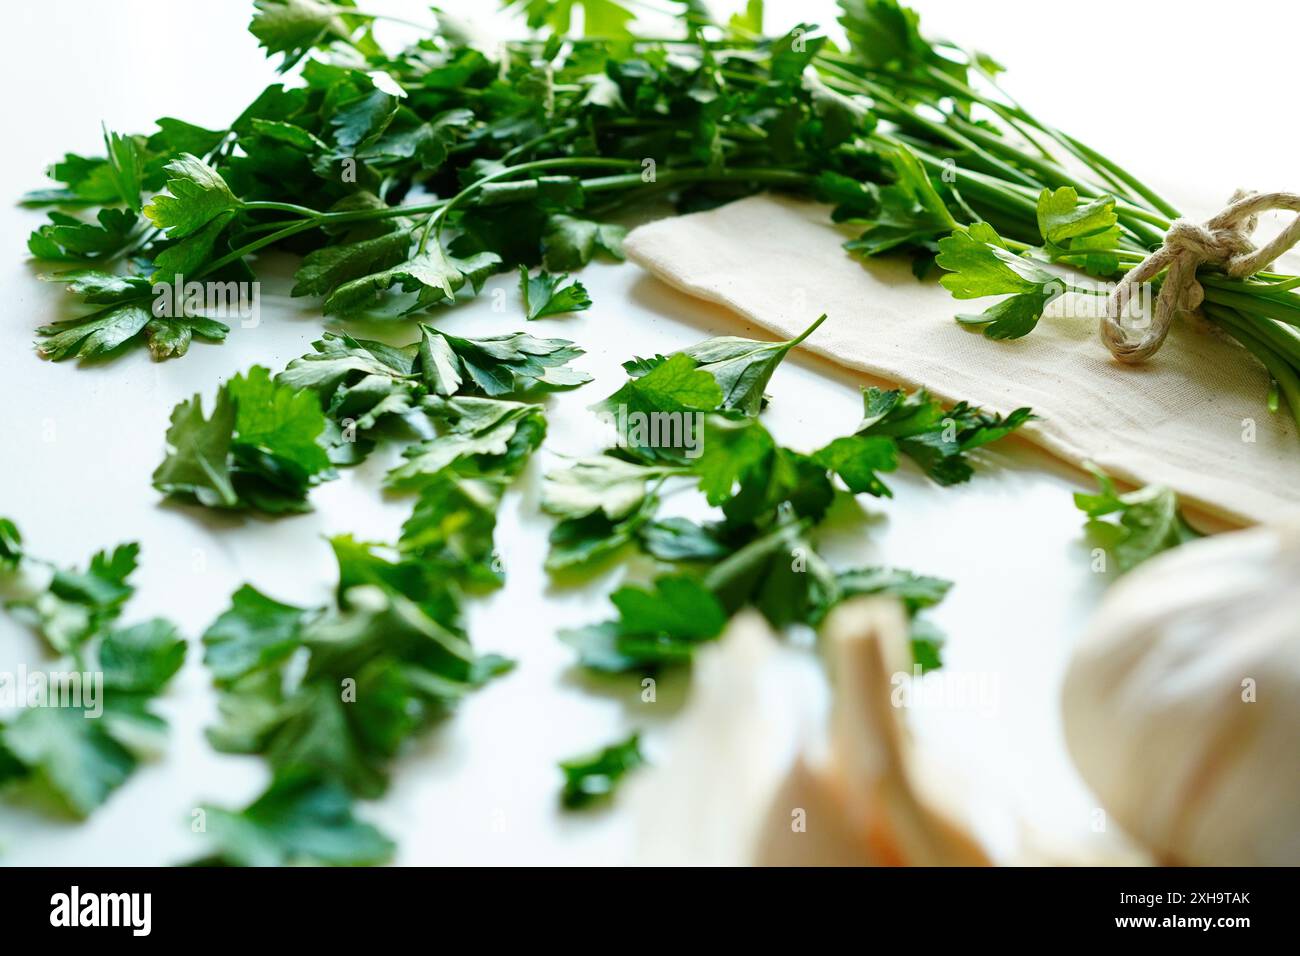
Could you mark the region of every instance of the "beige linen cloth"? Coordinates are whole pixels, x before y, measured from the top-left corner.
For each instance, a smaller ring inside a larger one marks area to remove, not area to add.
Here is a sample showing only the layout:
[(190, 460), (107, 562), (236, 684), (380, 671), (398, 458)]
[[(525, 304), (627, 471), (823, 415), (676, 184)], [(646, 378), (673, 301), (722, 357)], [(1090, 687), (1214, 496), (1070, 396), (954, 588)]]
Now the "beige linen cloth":
[(1075, 465), (1089, 460), (1124, 482), (1171, 486), (1186, 505), (1235, 523), (1265, 522), (1300, 509), (1300, 439), (1288, 414), (1269, 414), (1264, 402), (1268, 381), (1264, 368), (1238, 345), (1218, 335), (1177, 323), (1160, 353), (1143, 366), (1124, 366), (1114, 361), (1098, 339), (1095, 317), (1060, 314), (1077, 295), (1059, 300), (1030, 335), (1015, 341), (992, 341), (955, 323), (954, 314), (982, 311), (996, 299), (957, 301), (933, 280), (917, 281), (905, 259), (860, 260), (840, 248), (848, 233), (830, 222), (828, 206), (762, 194), (705, 212), (661, 220), (634, 229), (625, 243), (629, 257), (661, 279), (690, 294), (720, 304), (783, 337), (793, 337), (823, 311), (829, 318), (803, 346), (844, 366), (908, 388), (924, 387), (946, 401), (966, 400), (1004, 414), (1027, 405), (1041, 418), (1022, 429), (1026, 438)]

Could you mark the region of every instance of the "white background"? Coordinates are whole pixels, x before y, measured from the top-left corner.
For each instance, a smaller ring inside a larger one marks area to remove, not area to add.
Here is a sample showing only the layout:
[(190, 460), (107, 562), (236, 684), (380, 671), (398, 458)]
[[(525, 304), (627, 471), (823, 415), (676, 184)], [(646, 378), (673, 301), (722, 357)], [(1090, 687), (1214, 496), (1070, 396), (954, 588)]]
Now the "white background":
[[(24, 242), (41, 214), (0, 203), (0, 382), (0, 512), (19, 522), (31, 552), (70, 565), (123, 540), (140, 540), (144, 552), (126, 622), (165, 614), (194, 641), (188, 662), (161, 705), (173, 725), (166, 754), (141, 769), (86, 823), (55, 821), (24, 807), (0, 804), (0, 862), (8, 864), (169, 864), (201, 851), (187, 823), (198, 802), (242, 806), (265, 786), (266, 772), (259, 758), (217, 755), (201, 735), (215, 709), (196, 639), (245, 580), (285, 602), (325, 602), (334, 581), (326, 535), (350, 532), (371, 540), (393, 540), (411, 502), (379, 493), (383, 455), (313, 492), (314, 514), (272, 521), (164, 505), (150, 486), (171, 407), (198, 391), (209, 401), (218, 381), (257, 362), (277, 371), (319, 337), (323, 322), (308, 302), (287, 298), (291, 262), (269, 263), (260, 327), (234, 330), (225, 346), (195, 345), (184, 359), (154, 364), (141, 349), (94, 368), (41, 362), (32, 351), (33, 329), (59, 315), (59, 288), (37, 282)], [(618, 863), (633, 858), (634, 830), (625, 805), (576, 816), (558, 810), (559, 761), (645, 727), (651, 753), (683, 692), (682, 681), (661, 684), (658, 704), (641, 704), (634, 682), (593, 682), (575, 671), (555, 631), (608, 616), (607, 594), (628, 569), (617, 567), (580, 589), (556, 589), (541, 571), (550, 521), (537, 513), (540, 476), (563, 455), (597, 451), (588, 405), (621, 383), (620, 362), (635, 354), (671, 351), (713, 334), (759, 334), (722, 312), (670, 291), (632, 265), (595, 264), (582, 273), (596, 306), (580, 315), (534, 323), (529, 332), (571, 338), (588, 350), (579, 363), (597, 382), (550, 400), (548, 444), (504, 502), (497, 536), (509, 577), (503, 591), (469, 606), (470, 631), (477, 646), (518, 658), (517, 670), (474, 696), (397, 763), (388, 795), (360, 811), (398, 840), (400, 863)], [(955, 780), (975, 776), (1046, 832), (1086, 834), (1092, 802), (1069, 766), (1060, 738), (1055, 697), (1066, 654), (1105, 584), (1090, 572), (1070, 492), (1081, 485), (1068, 469), (1011, 441), (986, 457), (987, 467), (967, 486), (941, 490), (908, 471), (893, 477), (894, 500), (863, 500), (871, 520), (834, 543), (837, 562), (890, 564), (953, 578), (957, 585), (935, 618), (949, 632), (948, 668), (996, 675), (1000, 693), (993, 713), (926, 711), (914, 714), (920, 740), (951, 762)], [(988, 51), (1009, 68), (1005, 83), (1028, 107), (1129, 167), (1195, 214), (1210, 212), (1237, 187), (1295, 188), (1294, 122), (1273, 90), (1290, 81), (1297, 14), (1281, 3), (989, 2), (917, 3), (927, 32)], [(249, 8), (233, 0), (45, 0), (10, 5), (0, 64), (6, 91), (0, 182), (10, 200), (44, 184), (40, 171), (65, 151), (100, 153), (99, 127), (146, 132), (164, 114), (220, 129), (275, 76), (246, 29)], [(798, 354), (776, 373), (767, 421), (780, 440), (805, 450), (852, 429), (859, 415), (859, 380)], [(507, 312), (493, 314), (489, 297), (433, 318), (454, 334), (484, 335), (523, 329), (512, 277), (490, 283), (507, 291)], [(0, 617), (0, 670), (43, 661), (35, 637)], [(768, 1), (768, 32), (834, 17), (831, 3)], [(365, 4), (420, 21), (419, 3)], [(488, 16), (494, 5), (480, 0), (445, 6)]]

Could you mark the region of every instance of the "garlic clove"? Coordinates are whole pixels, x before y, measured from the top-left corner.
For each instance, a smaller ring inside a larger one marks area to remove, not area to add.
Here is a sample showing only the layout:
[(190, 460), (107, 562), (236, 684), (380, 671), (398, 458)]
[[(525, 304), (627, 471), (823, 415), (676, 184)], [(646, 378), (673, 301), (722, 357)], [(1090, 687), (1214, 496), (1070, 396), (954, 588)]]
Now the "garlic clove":
[(831, 758), (819, 775), (810, 778), (811, 789), (820, 788), (820, 798), (837, 809), (831, 813), (840, 829), (855, 835), (860, 865), (989, 865), (990, 859), (966, 827), (953, 819), (924, 789), (908, 732), (892, 699), (893, 674), (910, 671), (911, 661), (907, 619), (897, 601), (878, 598), (864, 598), (847, 602), (834, 610), (823, 627), (834, 687), (831, 727)]
[(690, 700), (680, 718), (666, 761), (642, 777), (630, 799), (640, 819), (640, 859), (649, 863), (732, 865), (987, 865), (990, 861), (982, 846), (922, 786), (900, 709), (891, 705), (892, 674), (910, 669), (907, 620), (897, 603), (876, 597), (846, 602), (827, 619), (825, 637), (835, 696), (829, 722), (804, 656), (780, 646), (761, 617), (751, 613), (738, 615), (719, 642), (698, 654)]
[(748, 865), (771, 798), (794, 763), (823, 694), (815, 660), (780, 645), (762, 616), (752, 610), (736, 614), (719, 640), (699, 650), (694, 659), (690, 697), (677, 719), (664, 759), (656, 759), (627, 785), (627, 800), (637, 819), (637, 860), (648, 865)]

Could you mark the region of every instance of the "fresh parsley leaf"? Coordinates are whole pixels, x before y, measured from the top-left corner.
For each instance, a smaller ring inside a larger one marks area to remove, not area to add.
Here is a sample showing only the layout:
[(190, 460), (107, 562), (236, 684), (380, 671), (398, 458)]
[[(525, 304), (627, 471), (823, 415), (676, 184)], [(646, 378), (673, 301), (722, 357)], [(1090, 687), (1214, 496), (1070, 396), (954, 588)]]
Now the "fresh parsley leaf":
[(494, 587), (502, 583), (503, 577), (494, 549), (494, 531), (505, 483), (502, 478), (491, 476), (473, 478), (460, 476), (445, 468), (423, 487), (410, 517), (403, 526), (397, 547), (404, 553), (446, 568), (450, 574), (477, 586)]
[(191, 235), (221, 216), (238, 211), (243, 206), (218, 172), (201, 159), (191, 154), (184, 154), (166, 165), (170, 177), (165, 184), (169, 193), (156, 196), (144, 209), (144, 214), (157, 226), (166, 231), (169, 238), (178, 239)]
[(221, 691), (222, 722), (209, 730), (209, 738), (218, 749), (263, 754), (277, 773), (301, 772), (340, 784), (355, 795), (378, 796), (386, 786), (388, 765), (407, 740), (446, 713), (460, 698), (510, 666), (498, 656), (476, 654), (459, 631), (455, 598), (443, 568), (417, 557), (387, 556), (388, 548), (335, 538), (340, 580), (336, 606), (309, 612), (274, 602), (247, 588), (237, 592), (231, 607), (204, 636)]
[[(958, 227), (915, 154), (900, 142), (887, 155), (895, 179), (892, 184), (878, 190), (874, 208), (861, 201), (857, 209), (866, 214), (841, 218), (843, 222), (866, 227), (857, 239), (843, 243), (847, 250), (873, 257), (902, 247), (932, 252), (939, 237)], [(837, 189), (844, 184), (836, 182)], [(823, 180), (823, 187), (830, 184)]]
[(656, 364), (648, 371), (631, 379), (615, 393), (594, 407), (603, 411), (613, 411), (620, 407), (642, 412), (665, 411), (714, 411), (720, 407), (724, 397), (721, 389), (714, 377), (699, 369), (699, 363), (689, 356), (679, 352)]
[(1063, 261), (1096, 276), (1110, 276), (1118, 270), (1119, 261), (1112, 251), (1122, 245), (1114, 197), (1103, 196), (1081, 204), (1076, 190), (1068, 185), (1054, 190), (1045, 188), (1039, 196), (1036, 211), (1038, 226), (1048, 252), (1054, 261)]
[(898, 445), (890, 438), (882, 436), (852, 435), (835, 439), (826, 446), (814, 453), (813, 460), (827, 469), (836, 473), (844, 482), (848, 490), (856, 494), (864, 493), (880, 497), (891, 497), (892, 492), (879, 477), (879, 472), (890, 472), (896, 470), (898, 463)]
[(800, 344), (827, 319), (824, 313), (798, 336), (786, 342), (763, 342), (728, 336), (712, 338), (683, 350), (683, 354), (697, 361), (698, 369), (712, 375), (724, 394), (720, 408), (738, 411), (749, 416), (757, 415), (764, 404), (764, 392), (775, 370), (794, 347)]
[(98, 648), (98, 661), (105, 687), (113, 691), (151, 696), (160, 693), (182, 665), (186, 654), (186, 644), (173, 624), (163, 619), (156, 618), (139, 624), (107, 633)]
[(200, 396), (176, 406), (167, 435), (169, 454), (153, 475), (154, 487), (165, 494), (192, 500), (203, 506), (230, 509), (251, 508), (273, 514), (309, 510), (306, 498), (310, 486), (334, 476), (323, 440), (326, 423), (315, 394), (272, 380), (267, 369), (255, 365), (244, 375), (234, 377), (219, 389), (211, 419), (204, 419)]
[(331, 424), (330, 454), (335, 464), (351, 464), (364, 458), (374, 444), (370, 434), (383, 420), (404, 422), (417, 436), (427, 437), (443, 406), (423, 401), (428, 395), (440, 398), (521, 395), (537, 389), (573, 388), (590, 380), (590, 376), (568, 365), (584, 352), (565, 339), (541, 339), (522, 333), (471, 339), (443, 333), (422, 325), (420, 342), (398, 347), (329, 332), (313, 345), (315, 351), (292, 361), (277, 379), (286, 386), (315, 390)]
[(48, 221), (30, 234), (27, 245), (32, 256), (37, 259), (63, 261), (102, 260), (111, 258), (122, 252), (135, 239), (139, 218), (133, 211), (109, 207), (99, 210), (93, 223), (59, 212), (51, 212)]
[(456, 337), (422, 325), (419, 371), (429, 392), (444, 396), (454, 395), (464, 387), (473, 388), (490, 398), (523, 393), (535, 388), (557, 389), (575, 387), (591, 380), (589, 374), (567, 367), (569, 362), (583, 354), (583, 350), (567, 340), (555, 338), (540, 339), (522, 332), (476, 339)]
[(826, 474), (826, 467), (812, 458), (779, 446), (757, 419), (731, 419), (716, 415), (707, 418), (703, 445), (704, 451), (694, 466), (700, 488), (709, 504), (721, 507), (729, 522), (736, 524), (754, 523), (771, 514), (783, 503), (790, 502), (801, 516), (821, 517), (830, 504), (833, 490)]
[(32, 707), (22, 711), (18, 717), (0, 727), (4, 748), (23, 768), (23, 783), (51, 794), (75, 817), (85, 818), (124, 783), (136, 766), (136, 757), (108, 731), (105, 721), (88, 719), (82, 712), (62, 707)]
[(480, 291), (484, 282), (501, 263), (501, 258), (493, 253), (484, 252), (465, 258), (454, 257), (435, 243), (431, 248), (395, 265), (343, 283), (335, 288), (324, 301), (323, 312), (328, 315), (351, 313), (378, 306), (387, 291), (395, 287), (406, 293), (417, 293), (415, 300), (405, 311), (409, 314), (440, 303), (451, 303)]
[(673, 466), (645, 465), (606, 455), (576, 461), (571, 467), (547, 473), (542, 498), (542, 509), (549, 514), (568, 519), (582, 518), (595, 512), (601, 512), (610, 519), (618, 520), (637, 510), (646, 499), (648, 485), (673, 475), (687, 474), (685, 469)]
[(527, 267), (520, 266), (520, 288), (523, 299), (526, 318), (531, 320), (590, 309), (592, 302), (584, 286), (576, 280), (569, 281), (568, 274), (553, 275), (541, 270), (534, 276), (530, 276)]
[(230, 608), (219, 616), (203, 634), (204, 662), (219, 685), (227, 685), (251, 673), (284, 660), (300, 646), (302, 628), (309, 615), (308, 610), (277, 602), (246, 583), (232, 595)]
[(238, 812), (209, 806), (202, 807), (205, 817), (205, 839), (212, 849), (194, 865), (249, 866), (280, 866), (303, 865), (350, 866), (378, 865), (389, 861), (395, 849), (394, 843), (371, 825), (358, 820), (352, 813), (352, 801), (344, 788), (306, 773), (279, 774), (266, 791), (246, 808)]
[[(765, 390), (775, 370), (794, 347), (800, 344), (826, 320), (824, 313), (795, 339), (782, 342), (768, 342), (729, 336), (714, 337), (675, 353), (668, 358), (658, 355), (649, 359), (635, 359), (623, 365), (635, 382), (642, 380), (672, 359), (677, 359), (680, 376), (690, 367), (676, 357), (683, 356), (694, 361), (696, 371), (711, 375), (721, 391), (721, 398), (714, 400), (712, 390), (705, 385), (694, 385), (700, 396), (678, 404), (661, 391), (650, 387), (656, 380), (644, 383), (640, 402), (632, 403), (619, 400), (638, 393), (630, 384), (596, 408), (611, 412), (621, 405), (643, 412), (693, 410), (700, 411), (733, 410), (748, 416), (757, 416), (766, 402)], [(696, 376), (691, 376), (692, 383), (703, 382)]]
[(964, 324), (982, 327), (986, 337), (997, 339), (1019, 338), (1033, 330), (1046, 306), (1065, 291), (1064, 283), (1050, 272), (1024, 258), (1010, 253), (992, 227), (985, 223), (977, 223), (968, 227), (958, 228), (948, 237), (939, 241), (936, 263), (950, 272), (939, 280), (956, 298), (963, 299), (1010, 293), (1011, 297), (998, 303), (979, 315), (958, 315), (958, 321)]
[(353, 242), (324, 246), (307, 254), (295, 274), (295, 284), (290, 293), (294, 296), (328, 296), (343, 284), (377, 272), (383, 272), (407, 260), (412, 238), (406, 230), (398, 229), (391, 232)]
[(1112, 479), (1096, 468), (1090, 469), (1098, 481), (1099, 490), (1097, 494), (1075, 493), (1075, 505), (1089, 517), (1085, 529), (1090, 539), (1113, 556), (1120, 571), (1124, 573), (1158, 553), (1203, 536), (1183, 518), (1173, 491), (1165, 486), (1151, 485), (1121, 494), (1117, 490)]
[(719, 534), (718, 529), (696, 523), (684, 518), (673, 517), (652, 522), (640, 528), (639, 539), (642, 549), (659, 560), (674, 562), (715, 562), (727, 556), (733, 550)]
[(615, 672), (651, 669), (658, 666), (688, 661), (699, 643), (717, 638), (726, 624), (726, 615), (718, 600), (708, 588), (691, 576), (662, 576), (654, 582), (652, 591), (628, 585), (614, 592), (610, 598), (620, 614), (618, 621), (561, 632), (560, 639), (576, 649), (583, 666), (597, 670)]
[(87, 157), (67, 152), (62, 160), (51, 165), (46, 171), (47, 177), (64, 184), (61, 188), (40, 190), (27, 193), (22, 200), (25, 205), (37, 206), (55, 204), (70, 206), (90, 205), (96, 206), (114, 203), (120, 200), (120, 193), (107, 157)]
[(280, 53), (284, 55), (278, 71), (287, 72), (312, 50), (335, 40), (349, 40), (357, 20), (349, 16), (353, 6), (350, 2), (332, 2), (328, 0), (254, 0), (255, 12), (249, 29), (269, 55)]
[(792, 623), (806, 623), (812, 619), (815, 612), (835, 590), (834, 574), (806, 537), (812, 523), (810, 519), (798, 519), (783, 509), (769, 530), (762, 531), (711, 569), (704, 578), (704, 583), (717, 598), (728, 615), (747, 605), (755, 606), (777, 629)]
[(442, 469), (454, 466), (463, 474), (495, 473), (508, 476), (517, 474), (545, 436), (546, 423), (542, 406), (495, 399), (468, 397), (442, 398), (428, 395), (423, 401), (428, 413), (442, 424), (439, 437), (407, 447), (403, 453), (407, 461), (388, 472), (384, 482), (390, 488), (415, 488), (427, 483)]
[(38, 353), (43, 357), (58, 361), (71, 357), (94, 359), (111, 355), (146, 329), (152, 318), (150, 310), (134, 301), (107, 307), (86, 317), (43, 327), (36, 331), (46, 339), (38, 344)]
[(141, 148), (135, 137), (120, 135), (105, 128), (103, 132), (110, 174), (116, 188), (119, 200), (135, 213), (140, 213), (143, 167), (143, 157)]
[(645, 762), (639, 746), (639, 734), (634, 734), (625, 740), (608, 746), (596, 752), (567, 760), (560, 763), (565, 779), (561, 797), (563, 805), (569, 809), (583, 808), (610, 796), (624, 776)]
[(136, 567), (139, 546), (134, 543), (119, 545), (112, 552), (100, 551), (92, 557), (86, 570), (52, 568), (48, 563), (26, 557), (17, 549), (20, 541), (16, 527), (10, 522), (6, 522), (14, 537), (6, 550), (10, 557), (0, 563), (0, 575), (22, 583), (30, 575), (35, 580), (16, 587), (4, 605), (15, 617), (34, 629), (54, 653), (75, 655), (118, 618), (124, 605), (135, 592), (128, 579)]
[(1055, 278), (1051, 273), (1028, 260), (1010, 253), (994, 230), (986, 223), (977, 223), (971, 226), (958, 228), (939, 243), (940, 252), (936, 262), (952, 274), (941, 277), (940, 283), (957, 298), (966, 299), (1006, 293), (1019, 293), (1035, 291)]
[[(888, 438), (896, 444), (898, 450), (918, 464), (932, 480), (942, 485), (961, 483), (969, 479), (974, 472), (966, 454), (977, 448), (1008, 435), (1033, 417), (1029, 408), (1021, 408), (1004, 417), (960, 402), (947, 411), (923, 389), (907, 394), (899, 390), (886, 390), (870, 387), (864, 390), (864, 417), (855, 434), (854, 439)], [(887, 458), (880, 443), (863, 441), (857, 446), (864, 454), (855, 465), (865, 470), (861, 475), (841, 463), (836, 469), (851, 487), (857, 485), (876, 495), (884, 485), (866, 475), (873, 461)], [(834, 453), (819, 453), (824, 460), (840, 461), (846, 446), (834, 446)]]
[(547, 221), (546, 230), (542, 237), (543, 261), (546, 269), (552, 272), (565, 272), (580, 268), (588, 263), (599, 251), (619, 261), (625, 258), (622, 243), (627, 231), (625, 227), (611, 224), (606, 224), (562, 214), (554, 214)]
[(996, 340), (1021, 338), (1033, 331), (1046, 308), (1060, 293), (1048, 287), (1043, 289), (1012, 295), (987, 308), (983, 313), (973, 314), (960, 313), (954, 318), (961, 324), (981, 329), (985, 337)]
[(553, 573), (565, 572), (594, 567), (635, 540), (641, 529), (652, 519), (658, 508), (659, 500), (656, 495), (646, 495), (635, 510), (617, 519), (611, 518), (601, 510), (595, 510), (582, 517), (561, 520), (552, 530), (549, 536), (549, 549), (544, 568)]
[[(111, 627), (134, 590), (128, 579), (136, 568), (139, 546), (128, 544), (94, 554), (85, 571), (58, 568), (22, 552), (20, 533), (12, 521), (0, 518), (0, 591), (9, 597), (4, 607), (19, 620), (34, 628), (51, 650), (63, 656), (49, 670), (44, 699), (0, 723), (0, 785), (12, 784), (48, 799), (75, 817), (85, 818), (129, 778), (141, 755), (167, 727), (164, 721), (149, 709), (151, 699), (161, 693), (182, 664), (187, 646), (171, 623), (157, 618), (124, 628)], [(89, 684), (90, 675), (102, 675), (102, 683)], [(70, 675), (80, 682), (70, 683), (61, 675)]]

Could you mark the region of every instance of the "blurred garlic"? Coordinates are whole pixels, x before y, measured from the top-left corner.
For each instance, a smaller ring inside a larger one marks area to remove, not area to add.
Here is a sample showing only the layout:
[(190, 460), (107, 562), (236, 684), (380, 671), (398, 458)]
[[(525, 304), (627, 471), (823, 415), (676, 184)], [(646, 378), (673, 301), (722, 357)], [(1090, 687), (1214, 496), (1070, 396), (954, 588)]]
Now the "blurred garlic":
[(1072, 758), (1110, 816), (1162, 862), (1195, 865), (1295, 865), (1300, 863), (1300, 524), (1225, 534), (1183, 545), (1146, 563), (1113, 586), (1068, 667), (1063, 694), (1065, 731)]
[(974, 838), (948, 815), (922, 787), (899, 709), (891, 705), (892, 674), (911, 669), (906, 620), (896, 603), (870, 597), (845, 603), (829, 617), (824, 628), (834, 695), (829, 734), (807, 733), (818, 721), (807, 704), (811, 694), (796, 687), (795, 669), (759, 615), (738, 615), (718, 644), (701, 653), (696, 665), (691, 698), (678, 724), (675, 746), (659, 771), (646, 775), (634, 799), (642, 820), (641, 844), (643, 862), (730, 865), (981, 865), (990, 861)]
[(720, 640), (698, 651), (693, 667), (690, 697), (676, 721), (666, 759), (652, 758), (651, 765), (624, 786), (639, 825), (639, 859), (645, 864), (720, 866), (749, 864), (772, 797), (798, 754), (816, 699), (815, 671), (797, 666), (816, 663), (779, 645), (763, 617), (755, 611), (743, 611), (733, 618)]

